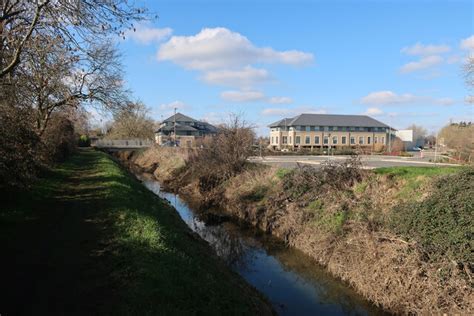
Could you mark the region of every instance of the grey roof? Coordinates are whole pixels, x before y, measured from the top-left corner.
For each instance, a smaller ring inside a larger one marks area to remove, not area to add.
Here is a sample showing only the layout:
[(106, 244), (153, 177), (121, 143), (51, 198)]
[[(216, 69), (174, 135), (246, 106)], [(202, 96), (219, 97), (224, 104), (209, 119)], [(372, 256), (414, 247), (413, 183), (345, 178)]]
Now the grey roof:
[[(172, 116), (161, 122), (162, 123), (171, 123), (171, 125), (161, 126), (155, 133), (174, 131), (174, 126), (175, 116), (176, 116), (176, 131), (186, 131), (201, 132), (205, 134), (213, 134), (217, 133), (217, 128), (214, 126), (206, 122), (199, 121), (187, 116), (180, 113), (175, 113), (177, 114)], [(192, 127), (191, 125), (183, 124), (183, 122), (192, 122)]]
[(196, 120), (192, 118), (180, 113), (177, 113), (168, 118), (163, 121), (162, 122), (162, 123), (167, 122), (174, 122), (175, 120), (175, 115), (176, 117), (176, 122), (197, 122)]
[[(335, 126), (358, 127), (390, 127), (383, 123), (368, 116), (364, 115), (347, 115), (325, 114), (301, 114), (286, 122), (286, 126)], [(289, 119), (284, 119), (269, 125), (271, 127), (285, 126), (285, 120)]]

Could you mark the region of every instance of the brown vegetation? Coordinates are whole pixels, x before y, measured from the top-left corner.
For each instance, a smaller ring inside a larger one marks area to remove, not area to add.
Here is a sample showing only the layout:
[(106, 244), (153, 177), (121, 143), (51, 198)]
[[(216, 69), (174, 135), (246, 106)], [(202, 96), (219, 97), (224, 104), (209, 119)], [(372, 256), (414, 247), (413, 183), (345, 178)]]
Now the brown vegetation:
[[(472, 186), (465, 187), (472, 180), (473, 172), (451, 176), (459, 178), (432, 178), (423, 175), (408, 177), (362, 170), (356, 157), (342, 163), (325, 165), (321, 170), (303, 166), (292, 171), (257, 165), (245, 164), (240, 171), (222, 181), (212, 183), (212, 188), (202, 186), (202, 174), (192, 164), (196, 163), (204, 170), (221, 170), (216, 159), (209, 159), (209, 164), (204, 166), (205, 160), (195, 159), (201, 152), (186, 153), (157, 148), (143, 154), (147, 165), (151, 165), (155, 154), (173, 161), (181, 161), (175, 168), (166, 164), (166, 174), (160, 173), (158, 164), (155, 173), (163, 181), (179, 192), (196, 207), (216, 206), (234, 217), (256, 226), (284, 240), (290, 245), (304, 251), (334, 274), (350, 284), (371, 301), (389, 311), (396, 313), (469, 313), (473, 311), (472, 268), (472, 255), (458, 260), (446, 251), (460, 245), (463, 251), (469, 251), (468, 233), (473, 220), (458, 221), (469, 217), (469, 207), (472, 203)], [(434, 241), (448, 248), (430, 248), (430, 240), (447, 236), (458, 236), (451, 241)], [(421, 217), (395, 216), (416, 208)], [(443, 183), (460, 183), (448, 192), (444, 187)], [(442, 212), (450, 207), (457, 209), (458, 213)], [(409, 226), (419, 222), (424, 228)], [(442, 197), (443, 192), (452, 198)]]

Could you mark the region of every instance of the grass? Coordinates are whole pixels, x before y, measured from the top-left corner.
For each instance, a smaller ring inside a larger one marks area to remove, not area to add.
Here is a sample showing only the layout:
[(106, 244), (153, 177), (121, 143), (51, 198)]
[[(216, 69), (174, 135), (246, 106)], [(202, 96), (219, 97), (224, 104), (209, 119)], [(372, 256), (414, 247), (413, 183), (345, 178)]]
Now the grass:
[(456, 173), (462, 170), (462, 168), (456, 167), (418, 167), (411, 166), (407, 167), (388, 167), (375, 169), (374, 172), (380, 175), (386, 175), (391, 176), (399, 180), (403, 181), (403, 185), (397, 194), (397, 197), (404, 200), (409, 199), (417, 199), (422, 196), (423, 190), (419, 190), (428, 182), (428, 180), (432, 178)]
[(228, 268), (212, 252), (209, 246), (192, 232), (179, 217), (174, 209), (151, 193), (103, 153), (89, 150), (82, 150), (69, 160), (48, 173), (30, 192), (16, 193), (3, 198), (5, 207), (0, 213), (0, 242), (6, 267), (1, 269), (0, 276), (5, 292), (2, 296), (9, 304), (1, 307), (8, 315), (9, 307), (17, 313), (22, 307), (24, 313), (38, 313), (54, 311), (61, 314), (177, 314), (246, 314), (269, 313), (271, 309), (264, 298)]

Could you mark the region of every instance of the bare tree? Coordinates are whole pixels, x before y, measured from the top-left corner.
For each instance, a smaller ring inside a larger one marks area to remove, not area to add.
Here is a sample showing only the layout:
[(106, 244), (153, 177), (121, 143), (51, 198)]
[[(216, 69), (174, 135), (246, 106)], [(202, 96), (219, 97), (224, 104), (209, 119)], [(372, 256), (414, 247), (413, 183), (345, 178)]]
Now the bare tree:
[(147, 11), (143, 8), (136, 7), (125, 0), (22, 0), (0, 0), (0, 78), (12, 73), (21, 62), (23, 53), (27, 48), (35, 48), (29, 44), (32, 37), (40, 34), (61, 40), (69, 49), (77, 49), (76, 54), (88, 55), (91, 44), (103, 42), (112, 35), (124, 36), (126, 29), (134, 28), (134, 23), (148, 17)]
[(139, 102), (130, 102), (122, 109), (116, 113), (115, 113), (113, 121), (106, 136), (107, 138), (116, 139), (131, 139), (135, 138), (142, 139), (152, 139), (154, 135), (154, 122), (148, 115), (149, 111), (143, 103), (138, 101)]

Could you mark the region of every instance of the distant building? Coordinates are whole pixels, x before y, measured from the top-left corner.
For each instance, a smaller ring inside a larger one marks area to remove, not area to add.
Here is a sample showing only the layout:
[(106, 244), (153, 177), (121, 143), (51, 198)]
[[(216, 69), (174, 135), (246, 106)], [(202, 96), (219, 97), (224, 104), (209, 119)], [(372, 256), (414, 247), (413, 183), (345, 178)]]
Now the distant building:
[[(217, 132), (217, 128), (206, 122), (199, 121), (177, 112), (176, 114), (162, 121), (159, 128), (155, 133), (155, 142), (160, 145), (172, 144), (176, 141), (179, 146), (188, 147), (195, 147), (199, 141), (208, 136), (214, 136)], [(174, 134), (176, 130), (176, 136)]]
[(386, 146), (390, 130), (389, 126), (368, 116), (360, 115), (307, 114), (302, 114), (292, 118), (286, 118), (269, 125), (270, 129), (270, 147), (274, 149), (281, 149), (286, 148), (290, 149), (307, 148), (307, 149), (333, 147), (363, 147), (368, 148), (376, 146), (378, 144)]

